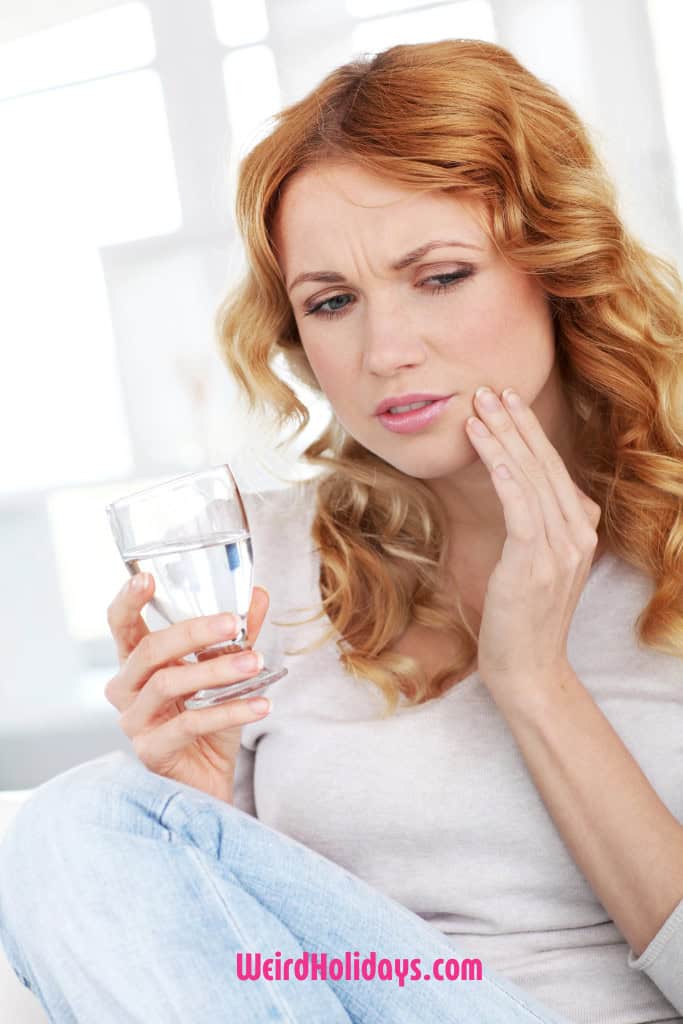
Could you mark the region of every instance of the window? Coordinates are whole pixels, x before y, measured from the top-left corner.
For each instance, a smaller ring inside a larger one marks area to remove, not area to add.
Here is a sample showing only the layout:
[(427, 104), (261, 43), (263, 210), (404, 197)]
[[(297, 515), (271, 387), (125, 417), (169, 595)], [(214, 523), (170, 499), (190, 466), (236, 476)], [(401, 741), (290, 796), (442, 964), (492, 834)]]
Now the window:
[[(3, 45), (0, 52), (2, 90), (13, 97), (0, 104), (0, 136), (3, 141), (3, 159), (0, 165), (0, 270), (4, 284), (0, 328), (12, 369), (0, 383), (0, 431), (13, 442), (5, 448), (0, 494), (44, 489), (64, 483), (119, 476), (130, 470), (131, 456), (106, 289), (98, 248), (127, 240), (172, 232), (180, 226), (181, 213), (161, 86), (155, 69), (125, 70), (153, 57), (154, 47), (147, 8), (137, 3), (108, 10)], [(68, 75), (92, 80), (67, 84)]]
[(240, 160), (269, 130), (269, 119), (283, 106), (275, 59), (272, 49), (266, 42), (269, 31), (269, 25), (265, 0), (252, 0), (247, 4), (232, 0), (211, 0), (217, 37), (228, 49), (222, 64), (225, 92), (231, 128), (230, 154), (228, 164), (228, 177), (231, 201), (234, 207), (237, 171)]
[(683, 66), (680, 55), (680, 42), (683, 37), (683, 6), (679, 0), (649, 0), (649, 14), (661, 91), (663, 113), (674, 169), (677, 198), (679, 209), (683, 215), (683, 128), (680, 115), (680, 98), (683, 93)]
[(71, 20), (57, 26), (30, 34), (0, 45), (0, 99), (110, 75), (145, 66), (155, 58), (155, 45), (149, 11), (143, 3), (135, 2)]
[[(473, 38), (496, 42), (496, 37), (492, 10), (488, 0), (459, 0), (459, 2), (440, 5), (360, 22), (353, 31), (352, 44), (355, 52), (373, 53), (401, 43), (420, 43), (440, 40), (446, 38)], [(368, 8), (374, 10), (407, 7), (407, 3), (391, 3), (380, 0), (365, 5), (349, 1), (349, 6), (363, 10), (364, 15)]]
[(262, 44), (237, 49), (227, 54), (223, 62), (223, 72), (232, 134), (229, 167), (229, 177), (233, 194), (236, 187), (236, 174), (239, 161), (269, 130), (269, 120), (281, 107), (281, 96), (274, 56), (270, 47)]
[[(47, 505), (50, 530), (53, 539), (66, 618), (71, 636), (80, 641), (94, 641), (101, 638), (106, 628), (106, 609), (127, 576), (108, 523), (104, 507), (121, 496), (163, 482), (161, 477), (145, 478), (137, 477), (126, 483), (92, 485), (86, 488), (55, 489), (49, 496)], [(111, 647), (111, 637), (108, 638), (108, 654)]]
[(239, 0), (212, 0), (212, 5), (217, 37), (221, 43), (229, 47), (236, 47), (256, 43), (264, 39), (269, 30), (269, 26), (265, 0), (249, 0), (248, 4)]
[(363, 18), (368, 18), (409, 9), (415, 9), (428, 6), (435, 6), (434, 0), (346, 0), (346, 6), (348, 13), (354, 17)]

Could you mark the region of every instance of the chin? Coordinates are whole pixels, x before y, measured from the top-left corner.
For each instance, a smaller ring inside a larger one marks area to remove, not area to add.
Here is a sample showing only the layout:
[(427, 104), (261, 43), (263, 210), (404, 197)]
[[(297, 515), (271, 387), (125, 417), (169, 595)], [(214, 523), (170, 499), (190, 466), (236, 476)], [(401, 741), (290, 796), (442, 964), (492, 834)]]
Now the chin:
[(398, 458), (389, 456), (387, 452), (376, 448), (367, 448), (383, 461), (405, 475), (419, 480), (431, 480), (451, 477), (481, 461), (476, 451), (456, 453), (452, 449), (448, 452), (442, 443), (439, 451), (436, 445), (426, 452), (417, 452), (411, 457)]
[(448, 477), (479, 462), (480, 458), (461, 427), (462, 445), (456, 446), (451, 432), (441, 436), (432, 431), (411, 435), (392, 434), (379, 425), (385, 443), (378, 443), (377, 435), (373, 432), (372, 438), (363, 436), (364, 432), (353, 429), (336, 414), (337, 418), (344, 429), (358, 444), (400, 472), (413, 478), (427, 480)]

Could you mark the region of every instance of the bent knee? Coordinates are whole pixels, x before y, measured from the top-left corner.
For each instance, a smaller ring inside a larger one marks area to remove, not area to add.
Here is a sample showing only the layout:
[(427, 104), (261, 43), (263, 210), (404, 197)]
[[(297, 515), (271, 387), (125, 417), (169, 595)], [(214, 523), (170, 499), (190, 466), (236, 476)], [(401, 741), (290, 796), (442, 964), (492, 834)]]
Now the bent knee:
[(10, 875), (15, 883), (20, 877), (37, 878), (41, 873), (41, 860), (56, 856), (77, 858), (80, 847), (79, 833), (82, 828), (99, 823), (106, 825), (119, 818), (128, 816), (124, 806), (135, 791), (137, 779), (142, 775), (143, 781), (149, 773), (132, 755), (117, 750), (77, 765), (57, 775), (38, 786), (16, 811), (0, 843), (0, 891)]

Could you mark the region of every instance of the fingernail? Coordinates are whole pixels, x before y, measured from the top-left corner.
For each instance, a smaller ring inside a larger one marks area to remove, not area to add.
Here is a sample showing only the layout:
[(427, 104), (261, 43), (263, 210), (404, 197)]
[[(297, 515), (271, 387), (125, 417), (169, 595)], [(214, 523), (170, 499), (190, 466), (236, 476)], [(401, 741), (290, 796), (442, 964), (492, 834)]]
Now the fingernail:
[(488, 410), (494, 410), (498, 405), (498, 400), (494, 392), (488, 388), (482, 387), (477, 390), (476, 395), (479, 404), (484, 408)]
[(130, 583), (130, 587), (135, 591), (141, 591), (145, 589), (147, 584), (147, 579), (146, 574), (142, 573), (143, 574), (136, 574), (132, 579)]
[(250, 709), (257, 713), (264, 714), (268, 713), (272, 710), (273, 704), (269, 698), (261, 697), (249, 701)]
[(507, 388), (502, 392), (502, 396), (508, 405), (514, 408), (517, 408), (521, 406), (521, 401), (519, 396), (512, 388)]
[(485, 425), (481, 420), (471, 416), (467, 421), (468, 426), (479, 436), (484, 437), (489, 437), (490, 433)]
[(237, 624), (235, 616), (230, 613), (224, 613), (214, 620), (213, 624), (213, 628), (217, 636), (232, 636), (237, 630)]
[(250, 651), (243, 654), (235, 656), (234, 663), (238, 671), (247, 671), (260, 670), (263, 666), (263, 655), (259, 652)]

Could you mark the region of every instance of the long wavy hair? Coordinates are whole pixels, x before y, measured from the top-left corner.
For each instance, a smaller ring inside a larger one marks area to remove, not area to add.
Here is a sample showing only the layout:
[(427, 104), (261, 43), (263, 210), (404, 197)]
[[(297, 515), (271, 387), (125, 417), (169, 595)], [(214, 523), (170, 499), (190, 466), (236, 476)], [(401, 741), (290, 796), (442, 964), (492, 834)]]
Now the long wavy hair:
[[(285, 183), (298, 171), (330, 159), (349, 162), (417, 191), (442, 190), (485, 203), (491, 241), (512, 266), (538, 278), (553, 309), (557, 365), (574, 422), (576, 482), (602, 510), (599, 532), (613, 552), (656, 580), (654, 592), (635, 623), (639, 642), (683, 658), (683, 286), (675, 266), (645, 249), (619, 220), (615, 190), (578, 116), (553, 88), (530, 73), (507, 50), (484, 41), (449, 39), (433, 43), (395, 46), (375, 55), (359, 57), (329, 73), (305, 98), (281, 110), (271, 131), (239, 163), (235, 219), (246, 249), (248, 270), (219, 306), (216, 319), (221, 356), (246, 395), (251, 410), (265, 411), (283, 428), (295, 422), (294, 438), (309, 424), (309, 410), (270, 364), (280, 353), (293, 376), (319, 395), (321, 390), (304, 353), (272, 237), (273, 221)], [(425, 483), (406, 475), (360, 445), (335, 418), (301, 456), (318, 469), (312, 536), (320, 556), (320, 611), (309, 622), (327, 615), (332, 626), (318, 643), (291, 653), (304, 653), (335, 637), (344, 669), (379, 686), (391, 715), (401, 701), (414, 706), (439, 696), (476, 665), (477, 640), (446, 567), (448, 526), (441, 502)], [(452, 661), (432, 678), (412, 659), (389, 649), (413, 621), (452, 640)]]

